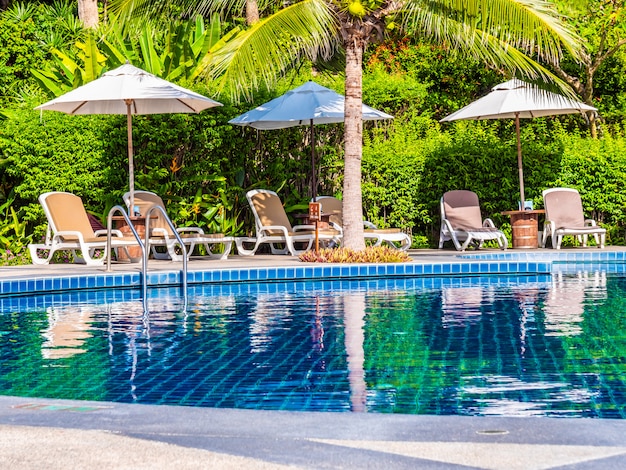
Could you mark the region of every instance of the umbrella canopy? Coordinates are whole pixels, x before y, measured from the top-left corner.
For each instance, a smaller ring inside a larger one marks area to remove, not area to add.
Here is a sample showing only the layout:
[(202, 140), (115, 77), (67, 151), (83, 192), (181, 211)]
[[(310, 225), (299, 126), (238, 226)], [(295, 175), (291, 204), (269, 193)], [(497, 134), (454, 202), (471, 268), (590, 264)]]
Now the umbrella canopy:
[(131, 194), (131, 212), (134, 205), (134, 178), (132, 132), (132, 115), (140, 114), (197, 113), (205, 109), (223, 104), (162, 79), (130, 64), (128, 63), (105, 73), (99, 78), (34, 108), (40, 110), (52, 110), (70, 114), (127, 114), (129, 174), (129, 190)]
[[(268, 102), (229, 121), (232, 124), (251, 127), (264, 130), (279, 129), (305, 125), (309, 125), (311, 130), (312, 163), (313, 179), (313, 198), (316, 199), (315, 158), (315, 144), (314, 125), (344, 122), (345, 98), (334, 91), (310, 81)], [(376, 120), (393, 119), (393, 116), (364, 105), (362, 107), (363, 120)]]
[(490, 93), (442, 119), (441, 122), (460, 120), (506, 119), (511, 118), (515, 119), (516, 127), (518, 163), (518, 169), (520, 184), (520, 199), (522, 208), (525, 200), (519, 119), (524, 118), (544, 117), (554, 115), (596, 112), (597, 109), (578, 101), (572, 100), (561, 95), (540, 89), (536, 86), (517, 79), (513, 79), (494, 87)]

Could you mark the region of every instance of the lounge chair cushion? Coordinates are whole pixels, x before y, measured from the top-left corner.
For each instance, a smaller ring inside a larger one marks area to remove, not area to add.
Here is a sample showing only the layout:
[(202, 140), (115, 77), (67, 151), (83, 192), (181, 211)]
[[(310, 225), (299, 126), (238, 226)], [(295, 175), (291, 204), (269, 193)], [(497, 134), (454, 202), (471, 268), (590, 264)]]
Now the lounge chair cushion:
[(451, 224), (454, 229), (469, 230), (482, 229), (483, 224), (478, 197), (474, 192), (462, 190), (457, 191), (452, 191), (446, 194), (444, 201), (445, 215), (447, 219)]
[[(134, 205), (138, 207), (140, 214), (145, 215), (152, 206), (160, 206), (164, 210), (166, 209), (160, 196), (154, 193), (143, 191), (136, 191), (134, 197)], [(151, 219), (150, 226), (152, 230), (156, 228), (164, 230), (170, 237), (174, 236), (169, 225), (160, 211), (154, 211), (153, 214), (157, 219)]]
[[(269, 194), (263, 192), (259, 192), (251, 196), (252, 201), (261, 210), (258, 210), (259, 218), (262, 226), (281, 226), (286, 228), (289, 233), (293, 233), (293, 229), (279, 198), (273, 197)], [(267, 230), (269, 235), (280, 235), (284, 232), (277, 230)], [(298, 234), (302, 234), (302, 232), (298, 232)]]
[[(47, 204), (51, 211), (51, 216), (55, 226), (59, 232), (73, 231), (82, 233), (86, 239), (92, 239), (96, 238), (88, 217), (84, 217), (85, 211), (81, 199), (72, 194), (60, 192), (58, 193), (50, 194), (47, 199)], [(77, 240), (77, 236), (64, 236), (62, 240)]]
[(570, 191), (557, 191), (546, 193), (544, 206), (546, 203), (550, 207), (549, 214), (550, 220), (557, 221), (557, 229), (562, 228), (581, 228), (585, 227), (585, 222), (582, 205), (579, 193)]

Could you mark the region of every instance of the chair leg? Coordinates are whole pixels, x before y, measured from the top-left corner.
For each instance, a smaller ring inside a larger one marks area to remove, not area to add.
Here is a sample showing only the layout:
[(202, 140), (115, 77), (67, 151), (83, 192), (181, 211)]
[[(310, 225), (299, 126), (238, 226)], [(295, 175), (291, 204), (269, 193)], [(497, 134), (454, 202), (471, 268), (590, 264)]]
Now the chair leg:
[[(246, 256), (251, 256), (255, 254), (261, 243), (261, 241), (256, 238), (252, 237), (235, 237), (235, 242), (237, 249), (239, 255)], [(244, 243), (255, 243), (254, 248), (250, 249), (247, 249), (244, 247)]]
[(282, 255), (290, 253), (291, 251), (289, 248), (287, 243), (285, 243), (285, 248), (278, 248), (276, 243), (269, 243), (270, 245), (270, 249), (272, 254), (278, 254)]
[(553, 234), (553, 248), (557, 249), (558, 251), (561, 247), (562, 241), (564, 236), (562, 235), (557, 235), (556, 238)]
[(442, 227), (440, 229), (440, 233), (439, 244), (438, 248), (441, 249), (442, 249), (445, 241), (444, 228), (442, 223)]
[[(50, 261), (56, 250), (48, 246), (44, 245), (38, 245), (32, 244), (28, 246), (31, 258), (33, 264), (42, 265), (47, 265)], [(48, 250), (48, 255), (42, 259), (38, 254), (38, 250)]]
[(506, 250), (508, 247), (508, 241), (506, 237), (507, 236), (501, 235), (497, 238), (497, 242), (501, 250)]
[(460, 245), (461, 246), (456, 248), (460, 251), (465, 251), (466, 249), (472, 241), (473, 239), (472, 237), (468, 235), (464, 243)]
[(550, 229), (544, 226), (544, 229), (542, 233), (541, 248), (545, 248), (546, 246), (547, 240), (550, 235)]

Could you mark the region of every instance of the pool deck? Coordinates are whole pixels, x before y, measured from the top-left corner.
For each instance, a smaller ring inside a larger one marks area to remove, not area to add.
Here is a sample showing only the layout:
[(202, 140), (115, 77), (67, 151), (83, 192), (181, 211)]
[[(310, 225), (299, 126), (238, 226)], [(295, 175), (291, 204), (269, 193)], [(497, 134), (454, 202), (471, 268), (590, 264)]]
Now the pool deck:
[[(0, 396), (0, 468), (47, 469), (105, 468), (110, 469), (205, 469), (270, 469), (291, 468), (314, 469), (416, 469), (626, 469), (626, 420), (483, 417), (341, 413), (284, 412), (141, 405)], [(253, 257), (232, 256), (229, 260), (194, 260), (189, 263), (189, 271), (295, 267), (303, 265), (297, 259), (287, 256), (258, 255)], [(104, 275), (104, 269), (73, 265), (0, 267), (0, 281), (69, 276)], [(459, 263), (458, 252), (446, 250), (417, 250), (410, 253), (416, 265)], [(548, 259), (578, 254), (603, 253), (595, 248), (582, 249), (506, 251), (515, 254)], [(180, 270), (180, 263), (151, 261), (149, 265), (150, 274)], [(140, 265), (113, 264), (114, 273), (138, 273)], [(626, 256), (626, 247), (609, 247), (602, 252)], [(480, 250), (481, 254), (499, 256), (498, 250)]]

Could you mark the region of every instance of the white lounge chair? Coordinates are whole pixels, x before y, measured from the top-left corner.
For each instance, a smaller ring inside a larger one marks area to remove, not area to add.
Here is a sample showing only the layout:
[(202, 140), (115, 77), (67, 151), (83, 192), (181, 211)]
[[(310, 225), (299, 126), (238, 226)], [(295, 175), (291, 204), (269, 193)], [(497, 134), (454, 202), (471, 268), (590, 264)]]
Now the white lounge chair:
[(472, 242), (480, 249), (486, 240), (495, 240), (501, 249), (505, 250), (508, 246), (508, 241), (503, 232), (496, 228), (492, 220), (488, 218), (482, 221), (482, 219), (478, 196), (474, 192), (466, 190), (453, 190), (445, 193), (440, 200), (441, 222), (439, 249), (443, 248), (444, 241), (452, 240), (456, 249), (463, 252)]
[[(254, 255), (260, 246), (269, 243), (272, 254), (288, 254), (295, 256), (303, 252), (310, 250), (315, 240), (315, 227), (311, 225), (300, 225), (292, 226), (279, 197), (274, 191), (266, 190), (251, 190), (246, 195), (255, 220), (256, 236), (235, 238), (239, 255)], [(324, 243), (338, 242), (340, 238), (340, 232), (333, 229), (319, 229), (317, 238)], [(297, 249), (295, 245), (303, 245), (304, 249)], [(249, 249), (244, 245), (254, 245)]]
[(593, 219), (585, 219), (580, 194), (576, 189), (568, 188), (553, 188), (542, 191), (545, 211), (545, 220), (541, 246), (545, 248), (548, 237), (552, 237), (552, 248), (560, 249), (564, 236), (570, 235), (578, 238), (582, 243), (582, 247), (586, 246), (588, 236), (592, 234), (598, 248), (604, 248), (606, 233), (606, 229), (599, 227)]
[[(176, 230), (186, 246), (189, 259), (197, 245), (203, 245), (209, 257), (216, 259), (226, 259), (230, 253), (232, 248), (233, 237), (227, 237), (220, 233), (206, 234), (200, 227), (178, 227)], [(169, 259), (181, 262), (182, 258), (177, 248), (179, 244), (164, 216), (161, 211), (153, 211), (151, 215), (149, 244), (154, 259)], [(145, 191), (134, 191), (134, 203), (144, 217), (152, 206), (158, 206), (167, 211), (162, 198), (153, 192)], [(130, 204), (130, 192), (124, 194), (123, 198), (127, 206)], [(218, 244), (223, 246), (222, 252), (212, 252)], [(166, 251), (160, 251), (158, 247), (164, 247)]]
[[(380, 246), (383, 242), (394, 248), (404, 251), (411, 247), (411, 237), (397, 228), (379, 229), (370, 221), (364, 220), (364, 239), (374, 242), (374, 246)], [(317, 202), (321, 203), (322, 214), (329, 214), (329, 220), (333, 227), (341, 232), (343, 223), (342, 212), (343, 208), (341, 200), (331, 196), (317, 196)]]
[[(107, 237), (107, 230), (93, 230), (81, 198), (73, 194), (65, 192), (47, 192), (39, 196), (39, 200), (42, 206), (48, 222), (48, 226), (44, 244), (32, 244), (28, 246), (33, 264), (49, 264), (55, 252), (60, 251), (71, 251), (74, 262), (97, 266), (103, 265), (109, 255), (106, 251)], [(123, 237), (120, 231), (112, 230), (111, 248), (116, 249), (140, 246), (134, 237)], [(102, 256), (98, 258), (94, 257), (96, 250), (102, 251)], [(48, 254), (40, 254), (41, 250)], [(79, 256), (77, 251), (82, 252)], [(128, 258), (131, 258), (127, 251)]]

